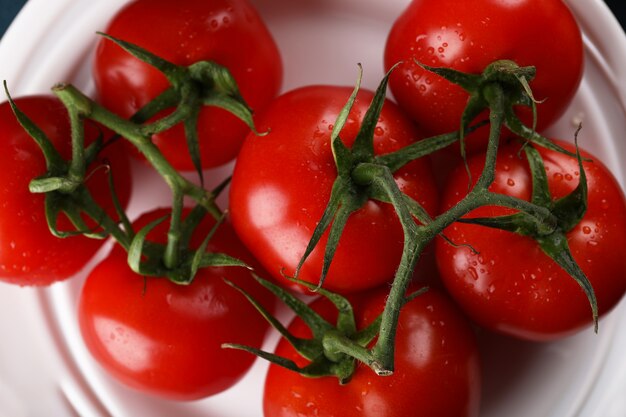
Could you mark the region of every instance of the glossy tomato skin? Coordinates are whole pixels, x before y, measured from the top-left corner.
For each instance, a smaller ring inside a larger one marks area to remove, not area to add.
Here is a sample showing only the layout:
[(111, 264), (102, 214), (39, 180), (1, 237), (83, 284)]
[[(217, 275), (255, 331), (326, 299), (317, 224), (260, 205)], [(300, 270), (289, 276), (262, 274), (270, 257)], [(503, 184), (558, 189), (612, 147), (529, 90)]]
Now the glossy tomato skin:
[[(271, 35), (255, 9), (245, 0), (137, 0), (129, 3), (114, 16), (105, 31), (109, 35), (138, 45), (157, 55), (178, 65), (189, 65), (200, 60), (210, 60), (228, 68), (237, 82), (243, 97), (253, 109), (258, 110), (269, 102), (278, 93), (282, 80), (282, 64), (278, 49)], [(102, 39), (97, 46), (93, 73), (99, 98), (105, 106), (123, 117), (129, 117), (169, 86), (165, 77), (153, 67), (141, 62), (110, 41)], [(221, 165), (235, 157), (248, 130), (245, 124), (224, 110), (206, 107), (201, 110), (198, 124), (201, 158), (204, 169)], [(177, 126), (153, 137), (155, 142), (176, 169), (193, 171), (194, 167), (188, 152), (182, 125)]]
[[(276, 365), (271, 365), (265, 379), (264, 404), (264, 417), (292, 417), (313, 415), (323, 417), (354, 417), (375, 416), (398, 417), (466, 417), (478, 415), (481, 386), (478, 351), (473, 332), (465, 319), (447, 297), (433, 288), (404, 306), (400, 316), (397, 336), (394, 375), (387, 377), (377, 376), (371, 369), (359, 364), (350, 382), (342, 387), (335, 378), (306, 378)], [(383, 309), (386, 295), (385, 290), (374, 290), (353, 297), (358, 326), (364, 326), (372, 322)], [(302, 366), (306, 363), (285, 340), (281, 340), (276, 350), (276, 354), (290, 359)], [(334, 311), (326, 300), (317, 300), (311, 306), (328, 320)], [(299, 318), (289, 324), (289, 330), (300, 337), (310, 337), (310, 333)]]
[[(204, 268), (200, 270), (192, 283), (187, 286), (174, 284), (165, 278), (145, 278), (131, 271), (127, 264), (125, 251), (117, 246), (88, 276), (81, 293), (78, 310), (80, 327), (84, 342), (97, 362), (120, 382), (135, 389), (160, 397), (178, 400), (194, 400), (224, 391), (239, 381), (252, 365), (255, 357), (241, 351), (220, 348), (222, 343), (231, 342), (260, 347), (268, 328), (267, 323), (248, 301), (236, 290), (224, 282), (228, 279), (244, 288), (270, 311), (274, 308), (274, 299), (255, 282), (247, 269), (238, 267)], [(229, 223), (223, 223), (209, 244), (208, 251), (225, 253), (255, 265), (254, 261), (237, 238)], [(167, 214), (167, 210), (159, 209), (143, 215), (133, 225), (140, 226)], [(194, 236), (196, 246), (215, 223), (211, 219), (205, 219)], [(163, 222), (148, 236), (151, 241), (163, 241), (167, 228)]]
[[(476, 254), (463, 247), (453, 247), (439, 239), (436, 243), (436, 258), (442, 278), (450, 293), (472, 319), (486, 328), (525, 339), (542, 341), (564, 337), (590, 325), (592, 317), (589, 302), (578, 284), (543, 252), (533, 239), (508, 232), (466, 224), (456, 223), (444, 230), (445, 235), (457, 244), (468, 243), (480, 253)], [(589, 190), (587, 213), (576, 227), (566, 234), (573, 256), (594, 287), (600, 314), (607, 313), (620, 299), (626, 290), (626, 260), (622, 250), (626, 245), (626, 204), (623, 193), (613, 176), (597, 158), (584, 153), (594, 161), (584, 163)], [(519, 145), (511, 144), (503, 149), (498, 157), (496, 180), (490, 190), (530, 200), (531, 180), (526, 157), (518, 157)], [(556, 152), (540, 149), (547, 171), (550, 190), (554, 198), (564, 197), (578, 185), (579, 169), (576, 159)], [(467, 193), (467, 178), (463, 167), (458, 167), (446, 186), (442, 200), (443, 208), (449, 207)], [(484, 207), (471, 212), (467, 217), (509, 214), (510, 210), (493, 207)], [(474, 179), (478, 177), (484, 158), (477, 155), (468, 161)], [(557, 141), (567, 149), (574, 150), (571, 144)]]
[[(3, 173), (0, 189), (0, 280), (17, 285), (46, 285), (71, 277), (84, 266), (101, 246), (104, 241), (77, 236), (60, 239), (52, 235), (46, 221), (44, 204), (45, 194), (34, 194), (29, 191), (30, 180), (47, 173), (45, 158), (39, 147), (18, 122), (8, 102), (3, 102), (0, 106), (0, 163)], [(53, 97), (41, 95), (16, 98), (15, 103), (48, 137), (63, 158), (69, 160), (71, 156), (71, 129), (66, 109), (60, 101)], [(100, 169), (106, 159), (111, 168), (120, 200), (124, 206), (129, 200), (131, 186), (129, 161), (116, 145), (103, 152), (102, 158), (89, 167), (87, 184), (95, 198), (112, 216), (115, 212), (111, 199), (105, 169)], [(58, 220), (57, 227), (64, 231), (76, 230), (63, 214)], [(86, 142), (94, 140), (101, 132), (93, 125), (87, 125)]]
[[(292, 276), (329, 199), (332, 186), (337, 174), (330, 146), (330, 134), (337, 115), (350, 96), (352, 88), (329, 86), (309, 86), (286, 93), (273, 102), (257, 119), (259, 130), (270, 132), (265, 136), (249, 135), (238, 157), (234, 170), (230, 194), (230, 210), (234, 227), (242, 240), (270, 273), (287, 285), (294, 285), (284, 278), (284, 274)], [(393, 208), (389, 205), (370, 200), (349, 219), (344, 231), (324, 285), (333, 291), (348, 292), (371, 288), (389, 280), (393, 277), (401, 256), (403, 234)], [(386, 101), (375, 133), (375, 151), (379, 154), (391, 152), (414, 142), (419, 136), (414, 127), (391, 101)], [(404, 192), (418, 201), (432, 214), (436, 210), (437, 194), (429, 161), (422, 159), (408, 165), (395, 174), (396, 181)], [(350, 147), (366, 110), (373, 96), (371, 92), (361, 90), (340, 137)], [(317, 284), (320, 276), (323, 254), (327, 238), (326, 234), (300, 271), (299, 278)]]
[[(403, 60), (390, 78), (390, 88), (401, 107), (410, 114), (428, 136), (459, 130), (461, 116), (469, 96), (460, 87), (422, 69), (414, 60), (429, 66), (450, 68), (465, 72), (479, 74), (492, 62), (503, 59), (512, 60), (521, 66), (536, 66), (536, 77), (530, 84), (536, 99), (546, 101), (537, 105), (538, 115), (537, 130), (541, 131), (556, 121), (564, 112), (577, 90), (583, 71), (583, 49), (581, 33), (574, 17), (562, 0), (485, 0), (471, 1), (443, 0), (414, 0), (394, 24), (388, 36), (384, 60), (386, 69)], [(488, 127), (483, 127), (469, 136), (466, 143), (469, 151), (484, 149), (487, 143)], [(529, 108), (518, 108), (518, 114), (528, 126), (532, 126), (532, 113)]]

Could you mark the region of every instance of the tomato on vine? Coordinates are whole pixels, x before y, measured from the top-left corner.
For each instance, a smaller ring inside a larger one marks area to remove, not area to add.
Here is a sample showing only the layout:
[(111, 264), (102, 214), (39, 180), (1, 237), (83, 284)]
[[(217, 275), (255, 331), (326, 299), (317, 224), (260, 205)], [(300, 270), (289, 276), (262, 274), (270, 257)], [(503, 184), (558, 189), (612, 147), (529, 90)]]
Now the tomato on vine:
[[(244, 242), (269, 272), (286, 285), (295, 286), (285, 275), (293, 276), (297, 269), (300, 279), (317, 285), (323, 275), (330, 238), (334, 232), (326, 232), (303, 264), (299, 264), (328, 205), (332, 206), (337, 190), (345, 185), (337, 186), (339, 157), (332, 137), (338, 115), (351, 96), (352, 88), (332, 86), (310, 86), (294, 90), (279, 97), (257, 117), (257, 129), (269, 132), (264, 136), (248, 135), (235, 164), (230, 193), (230, 210), (234, 227)], [(334, 225), (346, 222), (323, 285), (332, 291), (351, 292), (374, 287), (390, 280), (394, 275), (400, 261), (404, 240), (402, 228), (392, 205), (366, 196), (372, 187), (356, 185), (340, 206)], [(372, 151), (376, 155), (389, 154), (421, 139), (414, 126), (392, 102), (384, 99), (384, 93), (378, 95), (382, 109), (380, 117), (372, 116), (370, 128)], [(437, 203), (437, 191), (429, 160), (423, 158), (408, 164), (393, 174), (398, 188), (430, 212), (434, 213)], [(363, 143), (368, 134), (358, 133), (374, 94), (368, 91), (360, 90), (337, 138), (348, 147), (354, 146), (357, 135)]]
[[(187, 66), (199, 61), (213, 61), (227, 68), (233, 76), (245, 101), (254, 109), (262, 109), (278, 92), (282, 79), (282, 63), (277, 46), (258, 13), (246, 0), (218, 0), (214, 1), (192, 0), (171, 1), (167, 0), (134, 0), (118, 11), (106, 28), (106, 34), (138, 46), (176, 65)], [(124, 118), (130, 117), (165, 90), (169, 85), (165, 77), (156, 69), (134, 57), (109, 40), (103, 38), (97, 46), (93, 72), (99, 99), (105, 106)], [(196, 126), (202, 166), (206, 169), (224, 164), (235, 157), (249, 128), (244, 123), (221, 108), (208, 106), (199, 110)], [(154, 135), (153, 140), (173, 166), (180, 170), (194, 170), (194, 163), (186, 150), (185, 130), (180, 124), (168, 130)], [(165, 109), (156, 117), (162, 117), (170, 111)]]
[[(498, 60), (510, 60), (522, 67), (533, 66), (536, 70), (536, 76), (530, 83), (534, 98), (538, 100), (536, 130), (541, 131), (556, 121), (564, 112), (577, 90), (583, 73), (583, 52), (581, 31), (572, 13), (562, 0), (523, 0), (519, 1), (497, 0), (461, 1), (449, 0), (413, 0), (397, 20), (389, 33), (385, 50), (385, 67), (389, 68), (397, 63), (402, 62), (390, 79), (390, 89), (400, 105), (429, 136), (457, 130), (470, 95), (459, 86), (427, 71), (421, 64), (433, 67), (444, 67), (468, 73), (479, 74), (490, 64)], [(467, 137), (468, 150), (472, 151), (485, 148), (487, 140), (487, 128), (483, 128)], [(530, 106), (516, 107), (515, 111), (526, 126), (533, 126), (533, 113)]]
[[(225, 282), (225, 278), (245, 288), (271, 311), (274, 304), (273, 298), (255, 283), (249, 270), (241, 267), (216, 267), (200, 268), (192, 282), (187, 285), (180, 285), (162, 277), (146, 277), (132, 271), (128, 264), (126, 252), (117, 245), (108, 256), (89, 274), (80, 295), (78, 313), (81, 332), (86, 345), (97, 362), (113, 376), (126, 385), (147, 393), (176, 400), (193, 400), (216, 394), (234, 385), (251, 368), (254, 358), (242, 352), (222, 349), (220, 344), (234, 341), (260, 347), (269, 326), (243, 298)], [(228, 222), (221, 223), (207, 245), (207, 252), (222, 253), (236, 257), (253, 266), (255, 261), (239, 241)], [(191, 242), (191, 247), (198, 247), (215, 225), (215, 221), (210, 217), (206, 217), (195, 230)], [(157, 209), (143, 215), (132, 224), (138, 230), (150, 223), (170, 214), (170, 210)], [(164, 222), (157, 225), (148, 235), (150, 242), (165, 243), (168, 225)]]
[[(588, 300), (580, 285), (558, 264), (548, 256), (551, 247), (560, 246), (563, 242), (551, 241), (551, 235), (520, 234), (481, 225), (464, 223), (471, 219), (510, 215), (514, 211), (502, 207), (486, 206), (472, 211), (462, 219), (447, 228), (444, 233), (452, 242), (469, 246), (454, 246), (439, 239), (436, 243), (436, 258), (443, 281), (451, 294), (471, 318), (484, 327), (500, 332), (531, 340), (548, 340), (563, 337), (590, 325), (592, 321)], [(585, 178), (588, 189), (587, 202), (576, 199), (568, 210), (574, 210), (575, 222), (557, 218), (557, 230), (562, 228), (559, 240), (566, 241), (573, 258), (587, 278), (595, 294), (599, 315), (606, 313), (621, 299), (626, 291), (626, 260), (619, 248), (626, 247), (626, 201), (618, 183), (610, 172), (597, 158), (583, 152), (582, 156), (591, 159), (582, 163), (583, 172), (576, 158), (539, 147), (538, 152), (545, 166), (546, 192), (542, 198), (557, 212), (565, 213), (563, 204), (559, 205), (558, 201), (573, 192)], [(533, 178), (528, 160), (520, 150), (520, 144), (512, 143), (502, 149), (496, 163), (496, 178), (489, 190), (528, 200), (537, 198), (536, 188), (540, 186)], [(444, 190), (442, 204), (444, 209), (452, 206), (467, 193), (468, 179), (463, 166), (459, 166), (452, 174)], [(484, 156), (476, 155), (468, 160), (473, 179), (477, 177), (484, 164)], [(557, 141), (565, 149), (573, 151), (573, 145)], [(556, 251), (561, 260), (564, 255), (563, 251)]]
[[(271, 364), (265, 382), (263, 406), (264, 417), (293, 417), (307, 415), (357, 417), (366, 415), (394, 417), (469, 417), (478, 415), (481, 387), (478, 350), (473, 332), (467, 321), (445, 295), (432, 289), (407, 302), (403, 308), (400, 316), (396, 344), (396, 369), (393, 375), (382, 377), (363, 364), (358, 364), (349, 381), (342, 386), (335, 377), (309, 378), (275, 364)], [(387, 294), (383, 288), (349, 297), (358, 329), (364, 329), (373, 322), (382, 311)], [(298, 354), (286, 339), (281, 339), (274, 353), (303, 367), (308, 361)], [(313, 302), (310, 307), (331, 323), (337, 320), (337, 311), (328, 299), (322, 298)], [(289, 324), (288, 329), (296, 337), (311, 338), (311, 331), (299, 317)]]
[[(103, 239), (92, 239), (77, 235), (60, 238), (51, 234), (46, 217), (45, 194), (31, 192), (28, 187), (32, 180), (47, 173), (48, 169), (44, 155), (40, 147), (20, 124), (7, 101), (0, 104), (0, 165), (5, 172), (0, 190), (0, 280), (20, 285), (47, 285), (70, 277), (83, 268), (103, 243)], [(109, 147), (88, 167), (84, 182), (96, 200), (111, 216), (115, 217), (115, 210), (108, 182), (109, 171), (113, 177), (116, 193), (123, 206), (129, 201), (131, 184), (129, 161), (116, 143)], [(54, 149), (63, 160), (69, 160), (72, 155), (70, 121), (65, 107), (59, 100), (51, 96), (22, 96), (14, 100), (15, 105), (33, 122), (47, 138)], [(63, 213), (51, 221), (60, 232), (72, 233), (77, 229)], [(85, 144), (91, 143), (104, 133), (93, 124), (86, 124)], [(85, 219), (87, 227), (97, 230), (97, 222)]]

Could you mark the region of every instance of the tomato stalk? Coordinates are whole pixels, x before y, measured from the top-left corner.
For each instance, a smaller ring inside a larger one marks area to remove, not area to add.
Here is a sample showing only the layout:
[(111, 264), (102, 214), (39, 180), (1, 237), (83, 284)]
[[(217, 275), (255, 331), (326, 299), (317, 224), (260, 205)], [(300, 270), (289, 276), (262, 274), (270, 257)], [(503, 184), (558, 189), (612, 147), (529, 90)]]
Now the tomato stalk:
[[(474, 187), (463, 200), (428, 224), (421, 225), (413, 243), (418, 249), (408, 254), (408, 266), (414, 267), (425, 244), (455, 221), (463, 221), (462, 216), (481, 206), (498, 205), (515, 209), (520, 212), (515, 216), (523, 218), (527, 223), (520, 221), (515, 224), (515, 232), (520, 233), (532, 229), (542, 249), (577, 281), (588, 297), (596, 330), (597, 330), (598, 310), (594, 292), (589, 282), (571, 256), (563, 230), (567, 231), (574, 227), (582, 217), (581, 210), (575, 210), (583, 201), (586, 208), (586, 183), (584, 174), (581, 174), (579, 189), (570, 195), (563, 214), (551, 209), (551, 199), (534, 198), (530, 203), (516, 198), (493, 193), (488, 190), (495, 179), (495, 167), (501, 127), (513, 117), (507, 90), (498, 83), (490, 82), (482, 87), (480, 99), (474, 97), (469, 101), (484, 101), (484, 106), (490, 109), (490, 132), (485, 164), (480, 177)], [(373, 355), (377, 358), (375, 371), (382, 375), (389, 375), (393, 370), (394, 338), (403, 297), (411, 278), (412, 269), (404, 271), (402, 261), (394, 280), (382, 318), (379, 338), (373, 350)], [(540, 135), (533, 135), (526, 138), (537, 140), (539, 145), (561, 151), (560, 147), (545, 142)], [(508, 222), (496, 223), (493, 218), (478, 224), (506, 229)], [(545, 195), (547, 191), (547, 181), (540, 179), (535, 181), (543, 186), (535, 188), (538, 196)], [(545, 178), (545, 168), (535, 163), (533, 171), (537, 177), (541, 172)], [(464, 115), (461, 132), (461, 142), (464, 129), (472, 120)], [(564, 217), (570, 219), (565, 227), (557, 227)], [(529, 144), (526, 148), (535, 155), (539, 155)], [(577, 154), (581, 173), (583, 172), (581, 157)], [(405, 217), (399, 213), (400, 222), (406, 222)], [(411, 235), (407, 236), (405, 231), (405, 248), (407, 239), (412, 240)], [(513, 67), (507, 64), (505, 74)], [(579, 216), (568, 216), (573, 210)], [(468, 111), (473, 116), (480, 112)], [(523, 83), (524, 91), (528, 83)], [(504, 82), (508, 81), (507, 77), (503, 77)]]
[[(120, 117), (95, 102), (70, 84), (57, 84), (52, 90), (67, 108), (72, 130), (72, 159), (68, 162), (64, 161), (38, 128), (14, 106), (14, 110), (20, 122), (40, 146), (45, 156), (49, 173), (44, 177), (31, 181), (31, 192), (46, 192), (46, 213), (49, 226), (53, 233), (60, 237), (68, 235), (57, 230), (54, 224), (59, 213), (64, 211), (78, 229), (75, 233), (101, 238), (111, 235), (128, 251), (129, 264), (144, 275), (167, 275), (175, 282), (188, 284), (199, 266), (245, 266), (240, 260), (216, 254), (204, 254), (199, 250), (190, 252), (187, 247), (194, 221), (182, 221), (184, 197), (189, 197), (197, 203), (194, 219), (209, 214), (218, 220), (224, 216), (215, 201), (223, 186), (213, 191), (206, 191), (204, 185), (196, 128), (199, 109), (205, 105), (223, 108), (241, 119), (255, 132), (250, 109), (242, 99), (235, 81), (227, 69), (212, 62), (198, 62), (186, 67), (175, 65), (133, 44), (102, 34), (136, 57), (160, 70), (172, 85), (128, 120)], [(83, 185), (87, 177), (86, 169), (106, 143), (100, 138), (92, 145), (85, 147), (84, 122), (92, 120), (112, 130), (116, 134), (109, 142), (121, 137), (130, 142), (140, 151), (168, 185), (172, 193), (172, 208), (167, 242), (163, 250), (144, 245), (146, 231), (135, 234), (113, 190), (111, 190), (120, 222), (113, 219), (96, 203)], [(153, 135), (171, 128), (180, 123), (184, 125), (188, 148), (200, 180), (200, 186), (185, 178), (172, 166), (152, 141)], [(81, 212), (94, 220), (101, 231), (94, 233), (84, 223)], [(173, 112), (150, 123), (146, 122), (160, 112), (173, 107)], [(140, 262), (144, 254), (156, 262)]]
[[(392, 70), (383, 78), (365, 115), (359, 132), (351, 149), (347, 148), (339, 137), (360, 86), (360, 71), (355, 89), (336, 120), (331, 136), (331, 144), (337, 169), (337, 175), (326, 210), (316, 228), (295, 273), (296, 281), (328, 298), (328, 293), (322, 286), (329, 269), (343, 229), (350, 215), (371, 199), (391, 204), (395, 210), (404, 234), (403, 252), (383, 312), (379, 318), (378, 337), (373, 348), (352, 339), (354, 330), (323, 326), (303, 318), (313, 330), (313, 339), (306, 341), (316, 346), (316, 353), (323, 352), (323, 363), (318, 362), (319, 355), (303, 355), (312, 361), (308, 367), (301, 368), (265, 352), (238, 346), (230, 346), (244, 349), (307, 376), (336, 375), (342, 383), (347, 381), (346, 366), (335, 367), (347, 361), (360, 360), (380, 375), (391, 375), (394, 370), (395, 337), (401, 309), (408, 300), (406, 294), (421, 253), (432, 240), (449, 226), (480, 206), (496, 205), (515, 209), (523, 219), (516, 224), (517, 229), (523, 226), (537, 232), (540, 245), (581, 284), (591, 301), (593, 318), (597, 323), (597, 309), (592, 289), (579, 269), (571, 266), (573, 260), (559, 231), (559, 225), (565, 216), (538, 198), (528, 201), (488, 191), (494, 180), (500, 137), (503, 126), (515, 126), (517, 118), (512, 111), (514, 105), (534, 105), (535, 101), (528, 89), (528, 78), (534, 76), (534, 68), (518, 68), (514, 63), (501, 61), (489, 66), (482, 75), (469, 75), (442, 69), (431, 69), (437, 73), (449, 78), (468, 89), (473, 89), (471, 98), (461, 121), (460, 131), (427, 139), (388, 155), (375, 156), (373, 145), (374, 130), (383, 105), (388, 78)], [(465, 198), (445, 212), (433, 218), (415, 201), (404, 195), (394, 180), (393, 173), (409, 162), (463, 139), (465, 134), (482, 124), (469, 126), (485, 108), (489, 111), (490, 131), (485, 163), (480, 176)], [(330, 229), (319, 282), (316, 287), (297, 280), (297, 275), (327, 229)], [(566, 152), (540, 135), (533, 133), (524, 137), (542, 146)], [(268, 319), (297, 349), (306, 342), (294, 340), (275, 319)], [(282, 299), (293, 306), (292, 297), (283, 291), (272, 290)], [(309, 312), (301, 306), (293, 309), (299, 316), (310, 316)], [(498, 227), (490, 218), (483, 221), (486, 226)], [(569, 215), (571, 226), (581, 219)], [(578, 200), (585, 199), (583, 191), (577, 194)]]

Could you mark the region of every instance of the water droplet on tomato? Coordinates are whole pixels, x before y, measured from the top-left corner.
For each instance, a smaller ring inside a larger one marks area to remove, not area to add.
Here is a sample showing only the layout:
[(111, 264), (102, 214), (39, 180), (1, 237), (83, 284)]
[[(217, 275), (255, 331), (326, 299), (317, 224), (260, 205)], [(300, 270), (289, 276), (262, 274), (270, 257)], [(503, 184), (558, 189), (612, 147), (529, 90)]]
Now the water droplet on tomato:
[(553, 176), (554, 181), (561, 181), (563, 180), (563, 176), (562, 174), (557, 172), (558, 173), (554, 173)]
[(589, 234), (593, 231), (592, 230), (589, 226), (585, 226), (582, 228), (582, 232), (585, 234)]
[(469, 267), (468, 270), (468, 272), (473, 280), (478, 280), (479, 277), (478, 273), (474, 267)]
[(587, 245), (592, 247), (596, 247), (598, 244), (598, 242), (594, 240), (591, 240), (587, 242)]
[(434, 54), (435, 51), (433, 47), (429, 47), (428, 49), (427, 47), (427, 53), (431, 55)]
[(511, 178), (510, 177), (507, 181), (507, 185), (513, 187), (511, 186), (515, 186), (515, 181)]
[(374, 132), (376, 136), (381, 136), (385, 133), (383, 128), (379, 126), (378, 125), (375, 129), (375, 132)]

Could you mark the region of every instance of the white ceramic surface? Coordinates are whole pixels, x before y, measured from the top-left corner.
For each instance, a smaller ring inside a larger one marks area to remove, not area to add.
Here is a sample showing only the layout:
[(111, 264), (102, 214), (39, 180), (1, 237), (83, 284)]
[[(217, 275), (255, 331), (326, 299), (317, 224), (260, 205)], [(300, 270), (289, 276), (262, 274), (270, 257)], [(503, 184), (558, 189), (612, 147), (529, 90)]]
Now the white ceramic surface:
[[(44, 289), (23, 289), (0, 284), (0, 417), (45, 416), (170, 416), (261, 417), (262, 385), (266, 364), (259, 360), (245, 379), (226, 393), (198, 402), (178, 403), (159, 400), (128, 390), (109, 378), (91, 359), (79, 337), (75, 316), (75, 301), (86, 271), (70, 281)], [(522, 343), (494, 335), (481, 335), (484, 364), (484, 390), (481, 417), (626, 417), (626, 356), (626, 303), (622, 302), (610, 315), (601, 321), (599, 336), (589, 331), (556, 343), (544, 344)], [(316, 83), (353, 84), (358, 61), (364, 65), (364, 87), (374, 88), (382, 76), (382, 56), (387, 30), (409, 0), (253, 0), (278, 41), (285, 63), (285, 89)], [(0, 78), (6, 80), (14, 96), (47, 91), (57, 81), (71, 81), (88, 92), (93, 88), (88, 74), (96, 30), (103, 29), (108, 19), (125, 0), (30, 0), (0, 43)], [(584, 31), (587, 68), (582, 86), (571, 108), (550, 134), (569, 139), (578, 120), (585, 122), (580, 143), (603, 159), (614, 172), (623, 186), (626, 182), (626, 140), (622, 137), (626, 129), (626, 37), (602, 0), (568, 0)], [(143, 187), (130, 203), (132, 212), (166, 202), (167, 191), (157, 183), (154, 187)], [(138, 167), (138, 173), (148, 182), (155, 179)], [(276, 340), (275, 336), (268, 343), (269, 348)]]

